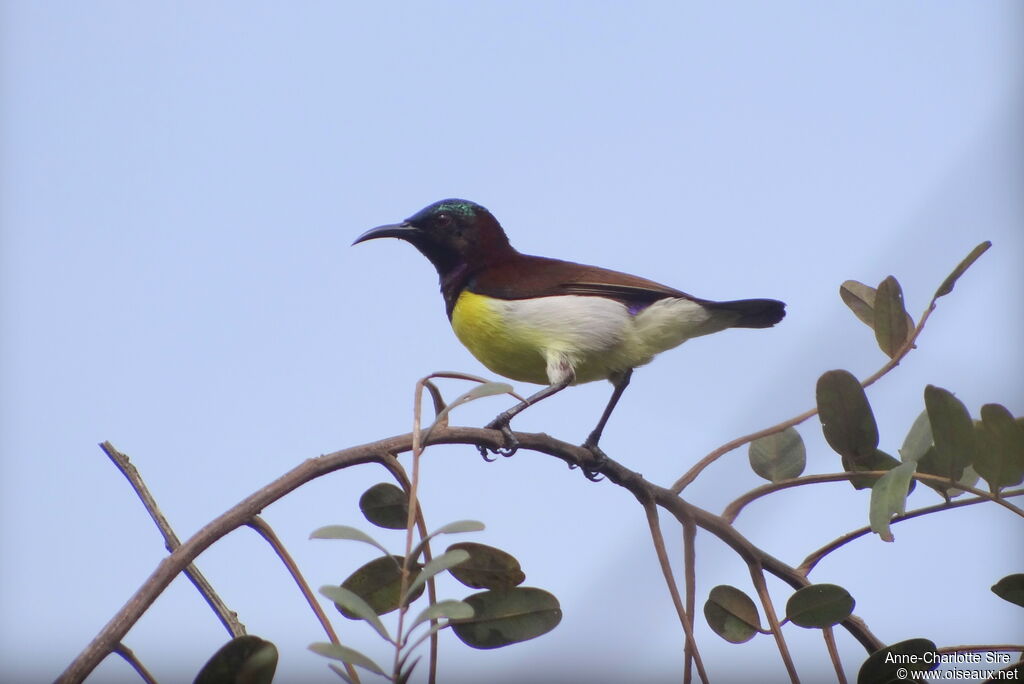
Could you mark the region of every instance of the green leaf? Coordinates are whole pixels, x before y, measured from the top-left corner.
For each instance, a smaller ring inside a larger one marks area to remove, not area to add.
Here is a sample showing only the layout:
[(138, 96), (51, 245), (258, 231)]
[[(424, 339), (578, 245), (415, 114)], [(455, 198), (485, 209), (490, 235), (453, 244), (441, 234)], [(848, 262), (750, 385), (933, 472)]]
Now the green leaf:
[[(902, 684), (907, 681), (906, 670), (928, 671), (937, 668), (939, 662), (925, 662), (926, 657), (931, 661), (936, 648), (935, 643), (927, 639), (918, 638), (904, 641), (880, 649), (871, 654), (862, 665), (858, 673), (857, 684)], [(900, 672), (904, 673), (903, 677), (898, 676)]]
[(934, 457), (920, 460), (920, 470), (956, 481), (962, 477), (964, 468), (972, 463), (975, 450), (975, 438), (973, 422), (965, 406), (949, 391), (929, 384), (924, 391), (925, 404), (932, 430), (935, 447)]
[[(376, 615), (383, 615), (400, 607), (401, 589), (401, 565), (405, 562), (402, 556), (384, 556), (373, 560), (359, 568), (342, 583), (342, 587), (352, 592), (365, 601)], [(350, 611), (342, 605), (337, 605), (339, 611), (350, 619), (360, 619), (360, 616)], [(410, 570), (410, 585), (415, 582), (422, 568), (415, 564)], [(418, 591), (410, 593), (409, 604), (422, 594), (422, 584)]]
[(794, 427), (789, 427), (781, 432), (765, 436), (752, 442), (749, 446), (748, 453), (750, 465), (757, 475), (772, 482), (798, 477), (804, 470), (806, 463), (806, 449), (799, 433)]
[(320, 588), (320, 593), (333, 601), (339, 609), (344, 609), (350, 614), (369, 623), (386, 641), (392, 641), (385, 627), (371, 606), (358, 595), (342, 586), (327, 585)]
[(410, 630), (423, 623), (430, 620), (437, 620), (442, 618), (449, 619), (468, 619), (474, 616), (473, 608), (467, 602), (456, 600), (444, 600), (430, 605), (420, 613), (410, 626)]
[(833, 449), (856, 464), (863, 460), (874, 459), (879, 439), (876, 423), (865, 393), (861, 385), (853, 375), (844, 370), (832, 370), (822, 375), (817, 382), (816, 394), (819, 417), (826, 440)]
[[(422, 586), (426, 581), (440, 572), (444, 571), (468, 560), (469, 555), (466, 551), (458, 550), (446, 552), (440, 556), (434, 558), (423, 566), (422, 570), (410, 584), (407, 593), (410, 597), (418, 590), (422, 594)], [(409, 599), (409, 604), (415, 599)]]
[(1011, 413), (1003, 406), (996, 404), (985, 404), (981, 410), (981, 422), (975, 424), (976, 449), (974, 454), (973, 465), (978, 474), (984, 477), (993, 491), (1020, 483), (1024, 478), (1024, 429), (1014, 419)]
[(876, 295), (876, 289), (854, 280), (847, 280), (840, 287), (840, 296), (844, 302), (862, 322), (874, 329), (875, 315), (874, 311)]
[(483, 649), (497, 648), (531, 639), (549, 632), (561, 621), (562, 613), (558, 601), (553, 595), (541, 589), (526, 587), (516, 587), (510, 590), (498, 591), (490, 590), (468, 596), (465, 600), (474, 610), (474, 617), (464, 621), (452, 622), (452, 629), (458, 638), (472, 648)]
[(368, 670), (377, 674), (384, 675), (383, 671), (373, 660), (356, 650), (340, 645), (327, 642), (318, 642), (310, 645), (308, 649), (319, 655), (351, 664)]
[(953, 289), (956, 282), (963, 274), (991, 245), (991, 241), (985, 241), (976, 246), (966, 258), (950, 273), (937, 290), (933, 298), (936, 299), (950, 293)]
[(243, 635), (230, 641), (219, 649), (207, 662), (194, 680), (194, 684), (219, 684), (223, 682), (230, 682), (240, 684), (270, 684), (274, 676), (278, 660), (278, 652), (273, 643), (252, 635)]
[(869, 520), (872, 531), (880, 535), (882, 540), (888, 542), (894, 541), (889, 524), (893, 516), (904, 513), (909, 487), (918, 464), (910, 460), (891, 469), (873, 485), (869, 511)]
[(479, 385), (464, 393), (448, 404), (437, 416), (434, 422), (435, 425), (443, 421), (454, 408), (463, 404), (485, 397), (494, 395), (511, 393), (513, 389), (508, 383), (496, 382), (488, 382)]
[(744, 592), (730, 585), (718, 585), (711, 590), (708, 598), (704, 605), (705, 618), (714, 632), (731, 643), (743, 643), (750, 640), (760, 629), (759, 615), (755, 604)]
[(957, 482), (957, 487), (946, 488), (939, 491), (949, 498), (954, 498), (965, 493), (964, 487), (975, 487), (980, 478), (978, 474), (971, 465), (964, 469), (962, 477)]
[(801, 588), (793, 594), (787, 602), (786, 609), (786, 617), (796, 625), (807, 628), (823, 628), (830, 627), (841, 622), (851, 614), (855, 605), (853, 597), (842, 587), (831, 584), (813, 584)]
[(897, 280), (893, 276), (889, 276), (877, 287), (874, 311), (874, 328), (877, 341), (882, 351), (892, 358), (903, 348), (913, 328), (913, 323), (904, 307), (902, 290)]
[(369, 544), (387, 554), (388, 552), (386, 548), (373, 538), (356, 528), (343, 525), (330, 525), (316, 529), (310, 534), (310, 539), (337, 539), (358, 541)]
[(927, 411), (922, 411), (915, 420), (899, 451), (902, 462), (918, 462), (933, 445), (933, 440), (930, 421), (929, 422)]
[[(877, 450), (869, 457), (865, 457), (856, 462), (846, 456), (841, 459), (844, 470), (849, 472), (866, 471), (888, 471), (900, 465), (900, 461), (883, 451)], [(851, 477), (850, 482), (853, 487), (858, 490), (872, 488), (881, 476), (871, 475)], [(911, 492), (914, 486), (911, 482)]]
[(366, 490), (360, 498), (359, 506), (364, 516), (370, 522), (379, 527), (390, 529), (406, 529), (409, 511), (407, 494), (401, 489), (390, 483), (379, 483)]
[(472, 588), (504, 590), (519, 585), (526, 579), (517, 559), (503, 550), (487, 545), (470, 542), (459, 542), (448, 547), (447, 551), (462, 550), (469, 554), (469, 560), (449, 570), (450, 574), (463, 584)]
[(481, 531), (485, 529), (485, 525), (481, 522), (473, 520), (461, 520), (444, 525), (426, 536), (414, 547), (411, 557), (417, 560), (428, 542), (435, 537), (444, 534), (454, 534)]
[(1015, 604), (1024, 607), (1024, 574), (1011, 574), (999, 580), (991, 589), (995, 594), (1007, 601)]

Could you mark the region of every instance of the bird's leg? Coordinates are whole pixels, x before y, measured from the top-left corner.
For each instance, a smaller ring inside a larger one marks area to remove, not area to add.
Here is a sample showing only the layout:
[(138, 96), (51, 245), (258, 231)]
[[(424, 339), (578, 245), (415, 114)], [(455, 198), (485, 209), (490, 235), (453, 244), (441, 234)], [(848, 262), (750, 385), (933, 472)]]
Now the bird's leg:
[(598, 445), (604, 428), (610, 416), (630, 381), (633, 369), (628, 370), (612, 378), (614, 389), (609, 401), (605, 408), (597, 425), (592, 431), (582, 446), (590, 451), (594, 456), (597, 462), (597, 467), (593, 469), (584, 469), (584, 473), (587, 478), (595, 481), (600, 478), (599, 472), (600, 468), (608, 458)]
[[(507, 457), (512, 456), (518, 448), (518, 442), (508, 425), (511, 419), (533, 404), (560, 391), (570, 385), (574, 378), (574, 374), (570, 372), (565, 377), (530, 396), (518, 404), (503, 412), (484, 427), (488, 429), (496, 429), (501, 431), (504, 437), (506, 446), (494, 450), (494, 453)], [(494, 460), (488, 458), (488, 448), (478, 445), (478, 449), (485, 460)]]

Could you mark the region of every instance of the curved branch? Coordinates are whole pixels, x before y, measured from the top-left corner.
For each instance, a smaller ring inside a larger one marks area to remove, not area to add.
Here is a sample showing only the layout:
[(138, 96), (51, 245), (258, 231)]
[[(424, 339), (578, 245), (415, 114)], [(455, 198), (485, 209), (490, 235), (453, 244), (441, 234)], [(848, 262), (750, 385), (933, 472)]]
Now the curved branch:
[[(306, 460), (277, 479), (252, 494), (206, 525), (160, 562), (151, 575), (58, 678), (58, 683), (81, 682), (113, 648), (171, 582), (189, 563), (221, 537), (246, 524), (266, 507), (312, 480), (341, 469), (370, 462), (384, 463), (387, 455), (412, 450), (413, 434), (405, 434), (350, 448)], [(640, 499), (649, 498), (684, 524), (689, 519), (727, 544), (746, 562), (758, 562), (769, 572), (797, 590), (810, 583), (795, 569), (755, 546), (722, 518), (685, 501), (670, 490), (647, 481), (639, 474), (610, 459), (603, 463), (598, 462), (590, 451), (540, 433), (515, 433), (522, 449), (547, 454), (574, 466), (599, 471), (610, 481), (627, 489)], [(439, 427), (425, 440), (427, 444), (466, 444), (494, 449), (505, 445), (501, 431), (463, 427)], [(884, 645), (858, 617), (850, 616), (842, 624), (870, 653)]]
[[(755, 440), (796, 426), (817, 414), (819, 410), (815, 407), (776, 425), (733, 440), (714, 450), (695, 464), (669, 488), (677, 494), (691, 483), (705, 468), (728, 452)], [(936, 301), (940, 295), (935, 294), (914, 330), (897, 353), (873, 374), (861, 382), (861, 386), (866, 389), (896, 367), (909, 352), (915, 348), (915, 342), (923, 330), (926, 322), (936, 307)]]
[[(796, 569), (800, 574), (807, 576), (814, 566), (830, 553), (852, 541), (871, 532), (870, 526), (865, 526), (852, 531), (836, 539), (808, 555)], [(890, 525), (907, 520), (932, 513), (980, 503), (991, 500), (985, 497), (971, 498), (945, 502), (931, 506), (921, 508), (897, 515), (890, 520)], [(1024, 488), (1003, 493), (1002, 496), (1017, 496), (1024, 495)]]
[[(848, 471), (837, 473), (811, 475), (765, 484), (748, 491), (726, 506), (721, 516), (731, 523), (748, 504), (766, 495), (789, 488), (811, 484), (850, 480), (855, 477), (883, 476), (889, 471)], [(1024, 490), (1014, 490), (1002, 493), (997, 496), (985, 491), (959, 483), (955, 483), (956, 488), (975, 495), (978, 499), (990, 501), (1001, 505), (1017, 515), (1024, 517), (1024, 512), (1003, 499), (1024, 493)], [(949, 485), (949, 479), (926, 473), (914, 473), (913, 478), (925, 484), (931, 483)]]

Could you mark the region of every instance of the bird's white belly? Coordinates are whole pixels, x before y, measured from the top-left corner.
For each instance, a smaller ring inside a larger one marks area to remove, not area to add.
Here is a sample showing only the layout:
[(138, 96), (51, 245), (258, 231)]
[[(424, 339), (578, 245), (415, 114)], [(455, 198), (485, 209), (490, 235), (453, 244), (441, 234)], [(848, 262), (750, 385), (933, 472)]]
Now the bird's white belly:
[(559, 382), (571, 370), (576, 384), (598, 380), (647, 363), (657, 354), (680, 344), (690, 337), (705, 333), (710, 316), (698, 303), (683, 299), (664, 299), (650, 305), (634, 316), (623, 303), (602, 297), (568, 295), (521, 300), (501, 300), (466, 292), (462, 295), (453, 312), (452, 325), (461, 341), (491, 370), (512, 378), (532, 382)]

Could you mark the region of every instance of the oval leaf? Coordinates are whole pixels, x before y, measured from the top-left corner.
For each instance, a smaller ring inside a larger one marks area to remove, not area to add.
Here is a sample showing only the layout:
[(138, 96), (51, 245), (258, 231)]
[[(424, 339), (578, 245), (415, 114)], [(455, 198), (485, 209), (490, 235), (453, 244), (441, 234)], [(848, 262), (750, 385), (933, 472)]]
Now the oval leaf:
[(973, 463), (974, 470), (988, 482), (994, 492), (1003, 487), (1016, 485), (1024, 479), (1024, 429), (1014, 419), (1011, 413), (1003, 406), (996, 404), (985, 404), (981, 410), (981, 422), (975, 424), (976, 449), (974, 454)]
[(459, 639), (472, 648), (483, 649), (497, 648), (535, 638), (552, 630), (561, 621), (562, 613), (558, 601), (553, 595), (541, 589), (526, 587), (517, 587), (506, 591), (489, 590), (469, 596), (464, 600), (474, 609), (474, 617), (464, 621), (452, 622), (452, 629)]
[(889, 523), (893, 516), (903, 514), (912, 477), (918, 465), (912, 461), (903, 463), (891, 469), (873, 485), (869, 511), (869, 520), (872, 531), (878, 534), (884, 542), (893, 542), (894, 538), (891, 532)]
[(435, 425), (446, 419), (449, 413), (458, 406), (478, 399), (494, 395), (511, 393), (514, 389), (507, 383), (493, 381), (480, 384), (459, 396), (439, 412), (435, 420)]
[[(883, 451), (877, 449), (872, 456), (855, 461), (844, 455), (841, 460), (844, 470), (849, 472), (866, 471), (885, 471), (890, 470), (900, 465), (900, 461)], [(865, 475), (850, 478), (851, 485), (858, 490), (872, 488), (881, 476)], [(914, 483), (910, 484), (910, 491), (913, 491)]]
[(1011, 574), (999, 580), (991, 589), (994, 593), (1005, 600), (1020, 606), (1024, 607), (1024, 574)]
[(430, 605), (420, 613), (410, 626), (410, 630), (422, 623), (431, 620), (437, 620), (443, 618), (450, 619), (468, 619), (474, 616), (473, 608), (467, 602), (456, 600), (444, 600)]
[(933, 298), (933, 300), (948, 294), (952, 291), (956, 282), (963, 274), (991, 245), (991, 241), (986, 241), (976, 246), (966, 258), (950, 273), (937, 290)]
[(371, 606), (358, 595), (342, 586), (329, 585), (320, 588), (320, 593), (333, 601), (339, 609), (343, 608), (350, 614), (366, 621), (386, 640), (391, 641), (387, 630)]
[[(400, 556), (384, 556), (373, 560), (359, 568), (342, 583), (342, 587), (352, 592), (368, 604), (376, 615), (383, 615), (400, 607), (401, 577), (401, 568), (404, 558)], [(350, 611), (341, 605), (337, 605), (338, 610), (349, 619), (360, 619), (360, 616)], [(410, 570), (410, 586), (419, 576), (421, 568), (414, 565)], [(419, 585), (419, 590), (410, 592), (409, 604), (422, 594), (422, 585)]]
[(752, 468), (759, 476), (772, 482), (798, 477), (804, 470), (806, 463), (806, 449), (799, 433), (794, 427), (788, 427), (784, 431), (763, 437), (751, 443), (748, 450), (749, 461)]
[(373, 538), (356, 528), (344, 525), (330, 525), (316, 529), (310, 534), (310, 539), (338, 539), (358, 541), (369, 544), (387, 554), (388, 552), (386, 548)]
[(252, 635), (243, 635), (230, 641), (218, 650), (203, 667), (195, 679), (193, 684), (219, 684), (223, 682), (244, 682), (248, 684), (270, 684), (274, 676), (278, 660), (278, 652), (273, 643)]
[(831, 584), (813, 584), (802, 588), (793, 594), (787, 602), (786, 611), (787, 618), (796, 625), (807, 628), (827, 628), (839, 623), (851, 614), (855, 605), (853, 597), (842, 587)]
[(449, 546), (447, 550), (463, 550), (469, 554), (468, 560), (449, 570), (450, 574), (463, 584), (470, 587), (480, 589), (509, 589), (520, 584), (526, 579), (517, 559), (503, 550), (487, 545), (470, 542), (460, 542)]
[(383, 671), (373, 660), (356, 650), (343, 646), (327, 642), (318, 642), (310, 645), (308, 649), (319, 655), (337, 660), (361, 667), (377, 674), (384, 675)]
[(874, 311), (874, 328), (877, 342), (882, 350), (891, 358), (896, 356), (906, 343), (913, 328), (913, 323), (906, 311), (904, 306), (902, 290), (897, 280), (891, 274), (877, 287)]
[(481, 531), (485, 529), (485, 525), (481, 522), (473, 520), (461, 520), (444, 525), (426, 536), (415, 546), (411, 555), (413, 559), (418, 559), (426, 546), (432, 538), (444, 534), (454, 534)]
[(759, 615), (755, 603), (742, 591), (729, 585), (719, 585), (712, 589), (704, 606), (705, 618), (714, 632), (731, 643), (743, 643), (750, 640), (760, 629)]
[(847, 280), (840, 287), (841, 298), (857, 317), (861, 321), (870, 327), (874, 328), (875, 315), (874, 311), (876, 292), (874, 288), (854, 280)]
[(964, 468), (972, 463), (975, 450), (975, 438), (973, 422), (965, 406), (949, 391), (929, 384), (924, 391), (925, 406), (928, 414), (935, 446), (934, 457), (921, 461), (921, 471), (948, 478), (955, 482), (962, 477)]
[[(936, 668), (939, 664), (935, 658), (931, 664), (925, 663), (925, 658), (936, 651), (935, 643), (927, 639), (918, 638), (896, 643), (878, 650), (871, 654), (862, 665), (858, 673), (857, 684), (897, 684), (908, 681), (905, 670), (913, 668), (922, 671), (927, 671)], [(909, 666), (904, 658), (915, 658)], [(905, 675), (899, 678), (900, 672)]]
[(933, 445), (933, 439), (927, 411), (922, 411), (915, 420), (905, 438), (902, 446), (899, 451), (902, 462), (918, 462)]
[(855, 466), (861, 460), (874, 458), (879, 441), (877, 426), (865, 393), (859, 381), (846, 370), (832, 370), (822, 375), (817, 382), (816, 395), (819, 417), (826, 440), (836, 452), (852, 460)]
[(409, 511), (408, 498), (403, 490), (390, 483), (378, 483), (364, 492), (359, 501), (359, 506), (365, 518), (376, 526), (389, 529), (406, 529)]
[[(434, 558), (425, 565), (422, 570), (410, 584), (407, 593), (411, 597), (418, 589), (421, 594), (423, 583), (440, 572), (460, 564), (468, 560), (469, 556), (467, 552), (459, 550), (445, 552), (440, 556)], [(409, 603), (416, 599), (410, 598)]]

